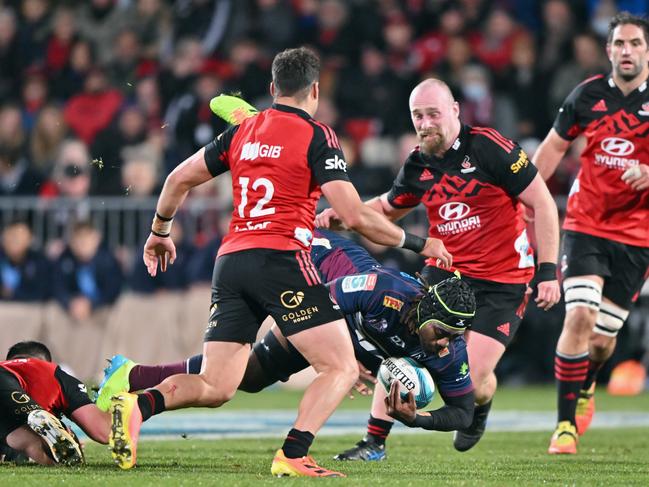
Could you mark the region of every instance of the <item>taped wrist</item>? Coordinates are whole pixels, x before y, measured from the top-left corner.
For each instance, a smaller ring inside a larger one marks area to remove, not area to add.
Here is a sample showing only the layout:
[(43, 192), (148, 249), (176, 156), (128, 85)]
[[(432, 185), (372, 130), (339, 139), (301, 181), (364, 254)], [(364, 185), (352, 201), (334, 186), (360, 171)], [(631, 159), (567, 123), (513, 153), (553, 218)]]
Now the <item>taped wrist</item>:
[(403, 231), (402, 239), (398, 246), (399, 247), (410, 250), (416, 253), (420, 253), (424, 248), (427, 240), (416, 235)]
[(543, 262), (539, 264), (534, 276), (532, 283), (534, 287), (541, 282), (556, 280), (557, 279), (556, 272), (556, 264), (548, 262)]
[(151, 229), (151, 233), (156, 236), (164, 238), (169, 237), (172, 226), (173, 221), (173, 217), (165, 217), (161, 215), (156, 212), (153, 219)]

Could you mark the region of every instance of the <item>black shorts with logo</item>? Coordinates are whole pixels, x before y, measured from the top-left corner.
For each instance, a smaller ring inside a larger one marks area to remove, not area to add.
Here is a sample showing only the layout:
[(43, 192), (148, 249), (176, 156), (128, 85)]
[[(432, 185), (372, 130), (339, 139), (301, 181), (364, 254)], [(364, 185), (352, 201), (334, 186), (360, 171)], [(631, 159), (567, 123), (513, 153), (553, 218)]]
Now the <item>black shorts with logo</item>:
[(638, 247), (574, 231), (566, 231), (563, 238), (561, 264), (563, 278), (596, 275), (604, 278), (604, 283), (602, 295), (624, 309), (628, 310), (647, 277), (649, 269), (649, 248)]
[(263, 320), (269, 315), (273, 317), (284, 336), (289, 336), (304, 330), (343, 318), (338, 305), (333, 301), (326, 287), (322, 284), (317, 270), (311, 261), (309, 251), (283, 251), (268, 249), (249, 249), (219, 256), (215, 262), (212, 285), (212, 300), (209, 323), (205, 335), (205, 341), (217, 341), (254, 343), (257, 332)]
[[(529, 296), (525, 294), (527, 286), (523, 284), (513, 284), (501, 283), (472, 278), (467, 276), (462, 276), (463, 280), (470, 284), (474, 292), (476, 300), (476, 314), (469, 330), (493, 338), (507, 347), (511, 341), (520, 325)], [(452, 273), (432, 266), (425, 266), (421, 274), (431, 285), (454, 275)]]
[(21, 386), (17, 378), (10, 372), (0, 366), (0, 442), (4, 442), (6, 436), (21, 426), (26, 425), (28, 416), (31, 411), (41, 408), (25, 391)]

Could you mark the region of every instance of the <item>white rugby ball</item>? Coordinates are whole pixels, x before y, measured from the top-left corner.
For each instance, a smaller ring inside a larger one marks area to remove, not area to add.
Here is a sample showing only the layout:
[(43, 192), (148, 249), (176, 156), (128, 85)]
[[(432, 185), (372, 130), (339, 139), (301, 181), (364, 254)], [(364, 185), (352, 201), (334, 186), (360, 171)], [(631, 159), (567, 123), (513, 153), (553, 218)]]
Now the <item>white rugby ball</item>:
[(377, 376), (378, 381), (389, 394), (391, 384), (394, 379), (398, 382), (401, 396), (405, 401), (408, 392), (412, 392), (414, 396), (417, 409), (423, 409), (431, 402), (434, 396), (435, 387), (434, 382), (428, 370), (420, 365), (414, 360), (408, 357), (390, 357), (383, 360), (380, 366)]

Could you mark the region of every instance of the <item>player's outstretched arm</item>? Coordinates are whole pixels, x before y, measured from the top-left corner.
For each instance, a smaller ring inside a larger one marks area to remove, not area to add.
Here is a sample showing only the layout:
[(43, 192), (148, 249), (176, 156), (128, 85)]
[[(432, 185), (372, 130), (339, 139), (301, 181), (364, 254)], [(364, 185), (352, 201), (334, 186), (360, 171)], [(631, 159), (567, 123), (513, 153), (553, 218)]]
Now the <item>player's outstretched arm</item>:
[[(382, 214), (391, 221), (397, 221), (411, 211), (414, 208), (406, 208), (402, 209), (393, 207), (389, 202), (387, 198), (387, 192), (364, 202), (367, 206)], [(322, 228), (328, 228), (334, 230), (344, 229), (341, 219), (333, 208), (328, 208), (320, 212), (316, 217), (316, 226)]]
[(560, 300), (560, 290), (556, 275), (556, 264), (558, 259), (559, 239), (559, 224), (557, 207), (546, 185), (538, 173), (525, 190), (519, 194), (519, 198), (527, 207), (532, 209), (534, 213), (534, 228), (537, 244), (537, 258), (538, 264), (532, 286), (536, 286), (538, 291), (536, 301), (540, 308), (547, 310)]
[(166, 179), (156, 207), (156, 213), (152, 226), (152, 231), (144, 246), (143, 260), (150, 275), (154, 277), (157, 273), (158, 262), (162, 272), (166, 271), (167, 265), (174, 263), (176, 256), (175, 246), (169, 235), (173, 219), (178, 209), (186, 197), (190, 189), (212, 179), (212, 175), (208, 170), (205, 160), (205, 149), (202, 148), (184, 161), (172, 171)]
[(95, 404), (88, 404), (78, 408), (72, 412), (71, 419), (93, 440), (103, 444), (108, 444), (108, 440), (111, 424), (110, 413), (99, 410)]
[(557, 167), (572, 142), (562, 138), (553, 127), (544, 140), (537, 149), (532, 159), (533, 164), (536, 166), (544, 181), (549, 179), (555, 171)]
[(408, 234), (402, 229), (391, 222), (381, 213), (364, 204), (353, 185), (349, 181), (333, 180), (322, 185), (323, 193), (345, 226), (356, 231), (375, 243), (395, 247), (402, 247), (412, 250), (425, 256), (438, 259), (443, 266), (450, 267), (452, 263), (452, 256), (445, 248), (441, 240), (429, 238), (425, 239)]

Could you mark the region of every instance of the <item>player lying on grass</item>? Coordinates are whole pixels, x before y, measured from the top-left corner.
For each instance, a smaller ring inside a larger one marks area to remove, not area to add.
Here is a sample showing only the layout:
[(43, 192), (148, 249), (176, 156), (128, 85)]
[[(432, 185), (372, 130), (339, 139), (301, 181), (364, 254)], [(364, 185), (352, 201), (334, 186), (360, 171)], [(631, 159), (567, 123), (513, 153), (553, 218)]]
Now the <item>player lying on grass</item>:
[(51, 465), (55, 464), (76, 465), (83, 463), (82, 449), (74, 434), (63, 425), (59, 418), (63, 414), (80, 426), (89, 437), (98, 442), (107, 444), (110, 427), (110, 415), (98, 409), (89, 398), (83, 383), (66, 373), (52, 361), (49, 349), (42, 343), (30, 341), (17, 343), (10, 348), (5, 361), (0, 361), (0, 443), (11, 458), (20, 458), (21, 454), (42, 465)]
[[(416, 360), (428, 369), (445, 404), (441, 409), (416, 415), (413, 398), (404, 403), (394, 395), (388, 406), (384, 403), (385, 393), (377, 387), (368, 426), (368, 437), (361, 442), (363, 447), (357, 454), (359, 459), (378, 460), (385, 456), (384, 441), (394, 421), (387, 413), (408, 425), (432, 430), (451, 431), (469, 426), (473, 415), (474, 399), (463, 332), (470, 322), (475, 310), (475, 300), (470, 287), (457, 277), (449, 278), (430, 288), (409, 275), (382, 266), (359, 245), (333, 232), (316, 229), (312, 246), (311, 257), (345, 316), (354, 345), (356, 357), (365, 369), (375, 374), (382, 359), (391, 356), (407, 356)], [(238, 389), (249, 392), (257, 392), (278, 381), (286, 381), (291, 375), (308, 367), (307, 362), (274, 325), (264, 338), (252, 348), (244, 378)], [(200, 373), (202, 357), (198, 355), (180, 363), (156, 366), (142, 366), (118, 355), (112, 358), (100, 390), (97, 403), (100, 408), (108, 408), (111, 396), (124, 390), (135, 391), (156, 385), (166, 377), (179, 373)], [(336, 458), (350, 459), (347, 452)]]

